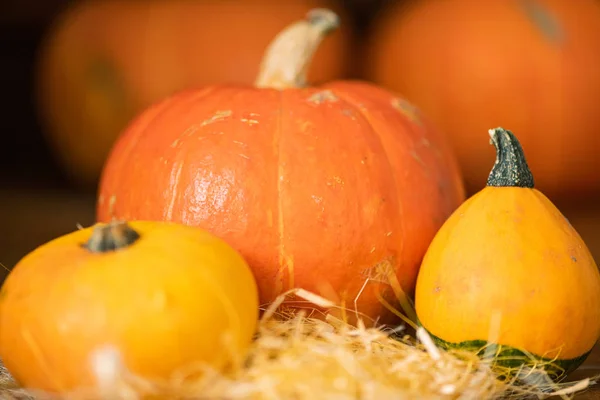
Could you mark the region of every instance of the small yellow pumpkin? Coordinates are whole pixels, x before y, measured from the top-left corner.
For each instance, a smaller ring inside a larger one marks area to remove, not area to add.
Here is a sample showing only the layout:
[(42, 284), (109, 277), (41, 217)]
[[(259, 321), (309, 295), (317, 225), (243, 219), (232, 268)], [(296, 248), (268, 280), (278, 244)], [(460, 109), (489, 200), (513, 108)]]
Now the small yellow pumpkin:
[(486, 187), (463, 203), (449, 218), (435, 236), (423, 260), (416, 284), (415, 303), (419, 323), (444, 347), (481, 349), (487, 344), (493, 344), (497, 356), (512, 356), (509, 360), (496, 357), (496, 362), (506, 367), (518, 368), (540, 360), (552, 361), (545, 367), (551, 378), (559, 380), (578, 367), (585, 359), (600, 336), (600, 272), (585, 243), (568, 221), (546, 196), (536, 189), (520, 143), (510, 131), (499, 128), (489, 131), (497, 156)]
[(242, 354), (251, 341), (257, 325), (259, 308), (257, 286), (251, 271), (243, 258), (225, 242), (201, 229), (165, 222), (135, 221), (130, 223), (113, 222), (79, 230), (48, 242), (23, 258), (11, 272), (0, 291), (0, 358), (17, 381), (25, 387), (60, 393), (95, 385), (92, 358), (95, 352), (110, 346), (119, 352), (126, 367), (132, 372), (147, 378), (168, 379), (173, 372), (199, 362), (218, 368), (227, 365), (234, 354)]

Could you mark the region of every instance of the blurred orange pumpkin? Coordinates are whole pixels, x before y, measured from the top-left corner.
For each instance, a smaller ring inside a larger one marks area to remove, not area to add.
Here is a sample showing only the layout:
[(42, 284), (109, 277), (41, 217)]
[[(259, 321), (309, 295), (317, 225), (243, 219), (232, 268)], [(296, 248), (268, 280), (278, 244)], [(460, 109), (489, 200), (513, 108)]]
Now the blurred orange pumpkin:
[(433, 235), (465, 197), (455, 157), (442, 137), (405, 100), (366, 82), (335, 81), (316, 87), (306, 85), (304, 74), (313, 52), (326, 33), (337, 27), (336, 15), (319, 9), (285, 30), (269, 45), (256, 85), (220, 85), (180, 92), (150, 107), (131, 124), (117, 142), (106, 163), (101, 180), (98, 203), (98, 220), (107, 222), (113, 218), (173, 221), (201, 227), (225, 239), (247, 259), (258, 282), (261, 303), (269, 303), (286, 290), (301, 287), (375, 319), (388, 314), (377, 294), (398, 305), (389, 278), (409, 294), (413, 293), (418, 267)]
[(422, 0), (407, 3), (402, 2), (385, 11), (375, 23), (369, 45), (366, 71), (370, 80), (397, 91), (423, 110), (440, 129), (450, 136), (459, 159), (469, 192), (474, 192), (484, 184), (488, 173), (488, 161), (493, 155), (492, 149), (477, 138), (480, 132), (497, 125), (508, 126), (518, 133), (539, 188), (553, 199), (567, 199), (571, 196), (589, 194), (600, 189), (600, 65), (600, 3), (596, 0)]
[[(173, 92), (191, 86), (219, 83), (251, 83), (258, 72), (259, 62), (267, 44), (278, 31), (311, 8), (330, 5), (329, 0), (289, 0), (281, 1), (259, 0), (149, 0), (145, 1), (119, 0), (96, 1), (86, 0), (67, 10), (56, 22), (43, 45), (39, 61), (38, 96), (44, 130), (49, 142), (68, 173), (80, 184), (96, 186), (103, 163), (118, 134), (137, 113), (152, 103)], [(345, 76), (350, 39), (345, 28), (319, 49), (319, 57), (309, 72), (309, 79), (319, 82)]]

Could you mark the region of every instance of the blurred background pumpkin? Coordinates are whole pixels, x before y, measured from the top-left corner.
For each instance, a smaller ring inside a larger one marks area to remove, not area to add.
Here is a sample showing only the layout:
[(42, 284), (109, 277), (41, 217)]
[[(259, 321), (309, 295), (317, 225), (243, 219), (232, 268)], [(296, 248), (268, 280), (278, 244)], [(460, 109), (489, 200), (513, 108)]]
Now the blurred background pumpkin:
[(252, 83), (257, 74), (260, 61), (266, 46), (276, 33), (312, 8), (325, 7), (334, 9), (344, 21), (340, 30), (323, 43), (309, 72), (309, 79), (315, 83), (348, 76), (352, 64), (349, 59), (351, 40), (347, 12), (337, 4), (327, 0), (288, 0), (279, 2), (268, 0), (154, 0), (142, 1), (120, 0), (87, 0), (75, 3), (65, 10), (48, 32), (40, 53), (37, 88), (39, 105), (45, 136), (67, 173), (78, 183), (95, 189), (102, 166), (114, 141), (130, 119), (150, 104), (180, 89), (216, 83)]
[(382, 11), (372, 25), (372, 33), (367, 49), (365, 76), (375, 82), (400, 92), (419, 107), (450, 137), (458, 154), (468, 190), (472, 193), (484, 184), (489, 171), (493, 148), (479, 138), (490, 128), (501, 126), (519, 133), (538, 187), (554, 200), (567, 200), (575, 196), (582, 198), (597, 195), (600, 190), (600, 134), (600, 2), (596, 0), (420, 0), (395, 3)]

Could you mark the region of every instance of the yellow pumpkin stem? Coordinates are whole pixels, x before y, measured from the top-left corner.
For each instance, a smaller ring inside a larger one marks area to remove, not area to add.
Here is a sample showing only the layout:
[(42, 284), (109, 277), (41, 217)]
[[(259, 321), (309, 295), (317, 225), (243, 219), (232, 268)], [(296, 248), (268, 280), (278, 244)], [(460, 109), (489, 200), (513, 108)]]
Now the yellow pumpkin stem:
[(93, 230), (89, 239), (83, 246), (84, 248), (93, 253), (103, 253), (122, 249), (128, 247), (138, 240), (141, 236), (133, 228), (123, 221), (114, 221), (109, 223), (101, 225), (97, 225)]
[(329, 34), (338, 28), (340, 24), (340, 20), (337, 14), (330, 10), (318, 8), (310, 10), (303, 20), (295, 22), (279, 33), (267, 48), (263, 58), (258, 76), (254, 85), (259, 88), (272, 88), (281, 90), (286, 88), (303, 87), (307, 85), (307, 75), (308, 67), (316, 50), (323, 39)]
[(529, 168), (522, 148), (519, 141), (512, 132), (499, 127), (488, 131), (492, 142), (496, 149), (496, 160), (492, 170), (489, 175), (487, 182), (487, 186), (503, 187), (511, 187), (534, 188), (534, 178)]

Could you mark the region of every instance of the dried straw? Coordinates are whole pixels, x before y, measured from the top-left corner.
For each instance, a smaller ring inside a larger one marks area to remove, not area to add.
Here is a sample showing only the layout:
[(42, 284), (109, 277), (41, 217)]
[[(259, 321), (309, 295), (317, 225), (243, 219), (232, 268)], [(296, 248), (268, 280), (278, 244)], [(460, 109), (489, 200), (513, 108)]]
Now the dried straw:
[[(304, 311), (288, 314), (282, 304), (286, 297), (294, 296), (321, 309), (335, 307), (329, 301), (301, 289), (288, 292), (265, 310), (259, 323), (257, 335), (248, 353), (238, 359), (225, 371), (217, 371), (201, 366), (182, 371), (167, 382), (150, 382), (132, 374), (124, 368), (117, 351), (109, 348), (101, 349), (93, 358), (92, 364), (98, 380), (98, 389), (94, 391), (77, 391), (62, 397), (63, 399), (84, 400), (90, 399), (131, 400), (145, 399), (250, 400), (319, 400), (439, 399), (482, 400), (504, 398), (546, 398), (552, 395), (567, 398), (593, 384), (590, 379), (559, 385), (538, 380), (535, 384), (515, 384), (498, 380), (499, 372), (472, 352), (445, 351), (435, 346), (430, 336), (422, 329), (416, 329), (416, 339), (408, 335), (400, 336), (403, 328), (392, 329), (379, 327), (366, 328), (362, 323), (352, 326), (330, 315), (324, 318), (315, 318)], [(26, 392), (15, 387), (6, 371), (1, 371), (3, 389), (0, 399), (52, 399), (56, 398), (43, 393)]]

